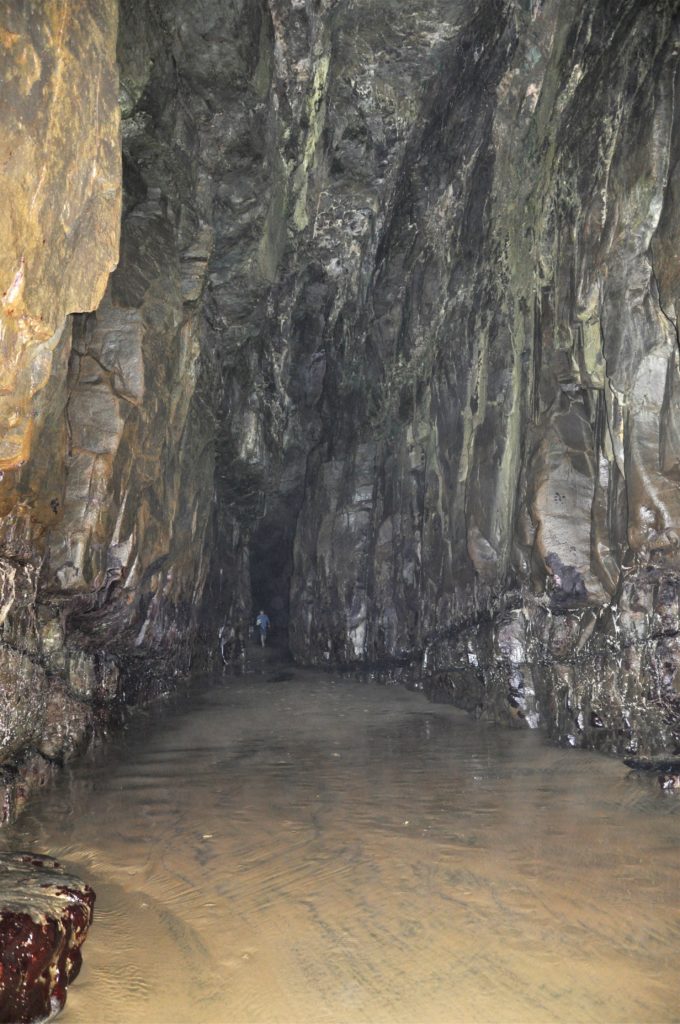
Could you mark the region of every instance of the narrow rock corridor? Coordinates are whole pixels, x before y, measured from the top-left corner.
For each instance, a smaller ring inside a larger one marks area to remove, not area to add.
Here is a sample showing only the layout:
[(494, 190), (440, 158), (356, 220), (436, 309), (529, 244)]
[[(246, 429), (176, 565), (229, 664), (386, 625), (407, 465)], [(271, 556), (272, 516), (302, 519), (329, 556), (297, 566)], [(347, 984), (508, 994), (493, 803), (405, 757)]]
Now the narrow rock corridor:
[[(345, 1024), (677, 1021), (680, 752), (680, 0), (0, 0), (0, 848), (0, 1024), (36, 1024), (63, 1006), (84, 954), (85, 969), (64, 1010), (70, 1024)], [(260, 608), (272, 623), (264, 654), (253, 633)]]

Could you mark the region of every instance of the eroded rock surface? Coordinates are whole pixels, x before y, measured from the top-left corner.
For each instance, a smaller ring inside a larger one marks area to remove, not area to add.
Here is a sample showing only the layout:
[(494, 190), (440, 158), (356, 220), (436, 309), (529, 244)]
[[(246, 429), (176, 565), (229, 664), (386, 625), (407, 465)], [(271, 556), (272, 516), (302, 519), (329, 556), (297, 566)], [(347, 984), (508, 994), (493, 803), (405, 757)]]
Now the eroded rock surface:
[[(678, 743), (677, 482), (675, 469), (678, 344), (675, 299), (678, 278), (677, 143), (678, 3), (648, 5), (569, 2), (404, 5), (387, 1), (377, 4), (268, 5), (271, 22), (257, 53), (274, 42), (266, 97), (260, 55), (250, 80), (263, 90), (252, 114), (262, 128), (262, 173), (268, 204), (262, 223), (260, 195), (251, 195), (250, 249), (217, 232), (216, 249), (254, 268), (247, 309), (232, 292), (233, 275), (209, 293), (226, 379), (220, 426), (222, 502), (238, 519), (237, 544), (250, 549), (251, 581), (257, 600), (288, 623), (292, 652), (305, 663), (406, 667), (428, 690), (503, 719), (547, 726), (560, 740), (612, 749), (667, 747)], [(242, 142), (241, 174), (253, 174), (242, 161), (257, 148)]]
[(95, 895), (90, 887), (65, 871), (57, 861), (43, 854), (0, 854), (0, 1020), (6, 1024), (30, 1024), (51, 1019), (65, 1006), (68, 985), (78, 976), (82, 962), (81, 948), (92, 921)]
[[(292, 645), (297, 657), (317, 662), (379, 663), (404, 660), (431, 692), (501, 718), (544, 723), (562, 740), (611, 748), (673, 746), (678, 742), (677, 483), (674, 465), (678, 345), (675, 308), (678, 256), (666, 239), (676, 237), (678, 5), (622, 4), (475, 5), (439, 52), (438, 74), (428, 80), (426, 60), (421, 60), (419, 111), (394, 180), (357, 244), (366, 262), (357, 287), (324, 322), (327, 379), (320, 409), (328, 427), (311, 456), (295, 544)], [(327, 132), (332, 136), (334, 103), (328, 98)]]
[[(40, 230), (41, 275), (35, 282), (34, 320), (48, 306), (51, 366), (40, 380), (33, 361), (28, 391), (17, 377), (4, 378), (22, 448), (4, 464), (0, 487), (0, 679), (0, 761), (4, 763), (4, 818), (20, 809), (30, 788), (120, 717), (122, 706), (166, 691), (189, 663), (209, 557), (214, 515), (215, 417), (210, 352), (199, 358), (204, 320), (200, 307), (213, 231), (202, 215), (201, 179), (192, 166), (195, 123), (186, 110), (163, 27), (150, 5), (140, 23), (138, 4), (121, 10), (116, 0), (94, 0), (85, 4), (26, 5), (23, 14), (0, 4), (9, 75), (27, 98), (3, 108), (3, 124), (18, 118), (19, 132), (42, 153), (5, 167), (15, 219), (7, 229), (7, 245), (27, 254)], [(147, 92), (153, 112), (143, 114), (143, 132), (138, 131), (129, 91)], [(7, 329), (3, 336), (8, 360), (22, 360), (28, 349)], [(30, 45), (35, 49), (41, 88), (24, 79)], [(18, 256), (26, 267), (24, 299), (30, 298), (28, 271), (36, 266), (35, 256)], [(153, 103), (167, 90), (165, 108)], [(12, 309), (24, 324), (24, 306)]]
[(47, 0), (42, 4), (5, 2), (0, 5), (0, 73), (3, 83), (0, 112), (4, 141), (0, 237), (0, 470), (12, 469), (28, 458), (31, 448), (35, 395), (49, 379), (54, 347), (58, 343), (67, 313), (96, 308), (117, 258), (121, 203), (119, 129), (115, 56), (117, 9), (114, 0)]

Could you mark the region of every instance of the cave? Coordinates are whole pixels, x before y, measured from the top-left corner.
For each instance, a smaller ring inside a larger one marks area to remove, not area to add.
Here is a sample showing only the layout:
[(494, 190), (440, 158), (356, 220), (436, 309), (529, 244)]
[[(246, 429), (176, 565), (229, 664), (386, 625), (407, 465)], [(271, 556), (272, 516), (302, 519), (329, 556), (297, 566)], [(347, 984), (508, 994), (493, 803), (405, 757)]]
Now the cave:
[[(268, 776), (264, 738), (247, 746), (250, 700), (268, 703), (280, 722), (295, 709), (295, 749), (314, 766), (361, 738), (360, 703), (387, 723), (370, 741), (419, 765), (420, 749), (468, 751), (463, 786), (488, 778), (470, 744), (541, 767), (584, 788), (574, 835), (596, 843), (597, 776), (638, 821), (655, 820), (650, 858), (678, 834), (672, 792), (680, 783), (680, 122), (680, 2), (674, 0), (80, 0), (0, 0), (0, 118), (4, 127), (0, 223), (0, 839), (11, 852), (42, 841), (36, 815), (62, 805), (66, 785), (86, 800), (88, 780), (125, 770), (126, 757), (180, 728), (178, 715), (223, 699), (246, 729), (220, 733)], [(423, 1021), (673, 1019), (667, 979), (649, 996), (640, 974), (626, 989), (629, 1011), (609, 992), (588, 1018), (582, 1005), (534, 992), (531, 1002), (447, 1004), (442, 979), (421, 970), (413, 979), (434, 992)], [(328, 1005), (285, 1000), (269, 1014), (254, 1001), (195, 1020), (411, 1020), (418, 1010), (370, 984), (358, 966)], [(301, 720), (317, 721), (316, 699), (333, 711), (328, 737), (305, 731)], [(261, 608), (272, 620), (267, 648), (259, 649), (254, 622)], [(321, 990), (326, 975), (301, 955), (296, 970)], [(638, 769), (624, 797), (617, 787), (626, 760)], [(360, 718), (342, 733), (343, 692)], [(367, 744), (363, 771), (378, 784), (387, 769), (371, 762)], [(653, 946), (630, 925), (631, 942), (647, 957)], [(270, 748), (275, 764), (291, 756), (283, 739)], [(153, 1018), (139, 1003), (129, 1020)], [(451, 827), (460, 848), (468, 831)]]

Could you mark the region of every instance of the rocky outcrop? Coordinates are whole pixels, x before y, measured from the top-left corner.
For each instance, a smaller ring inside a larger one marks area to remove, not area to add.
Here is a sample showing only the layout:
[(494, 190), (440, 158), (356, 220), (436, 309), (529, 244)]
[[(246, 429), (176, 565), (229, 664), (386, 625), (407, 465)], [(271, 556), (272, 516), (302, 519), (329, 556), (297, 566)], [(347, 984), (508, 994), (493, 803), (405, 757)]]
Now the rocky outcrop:
[(52, 1019), (65, 1005), (68, 985), (78, 977), (82, 963), (81, 948), (92, 921), (95, 895), (92, 889), (74, 876), (67, 874), (57, 861), (43, 854), (0, 854), (0, 947), (2, 954), (0, 965), (0, 1021), (10, 1024), (31, 1024)]

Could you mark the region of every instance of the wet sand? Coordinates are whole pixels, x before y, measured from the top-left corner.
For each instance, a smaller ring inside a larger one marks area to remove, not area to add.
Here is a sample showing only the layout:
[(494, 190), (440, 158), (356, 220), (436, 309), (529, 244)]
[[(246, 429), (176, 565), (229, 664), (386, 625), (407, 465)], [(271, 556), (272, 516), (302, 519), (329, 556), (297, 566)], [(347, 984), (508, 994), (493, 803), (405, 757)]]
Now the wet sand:
[(95, 923), (84, 948), (84, 971), (69, 993), (63, 1024), (258, 1024), (396, 1024), (400, 1022), (668, 1022), (680, 1020), (680, 795), (662, 794), (654, 781), (630, 776), (620, 762), (589, 753), (554, 748), (539, 734), (498, 729), (408, 691), (300, 671), (283, 683), (253, 673), (137, 714), (127, 730), (65, 773), (56, 787), (35, 799), (18, 824), (0, 833), (0, 847), (48, 851), (93, 885), (97, 892)]

